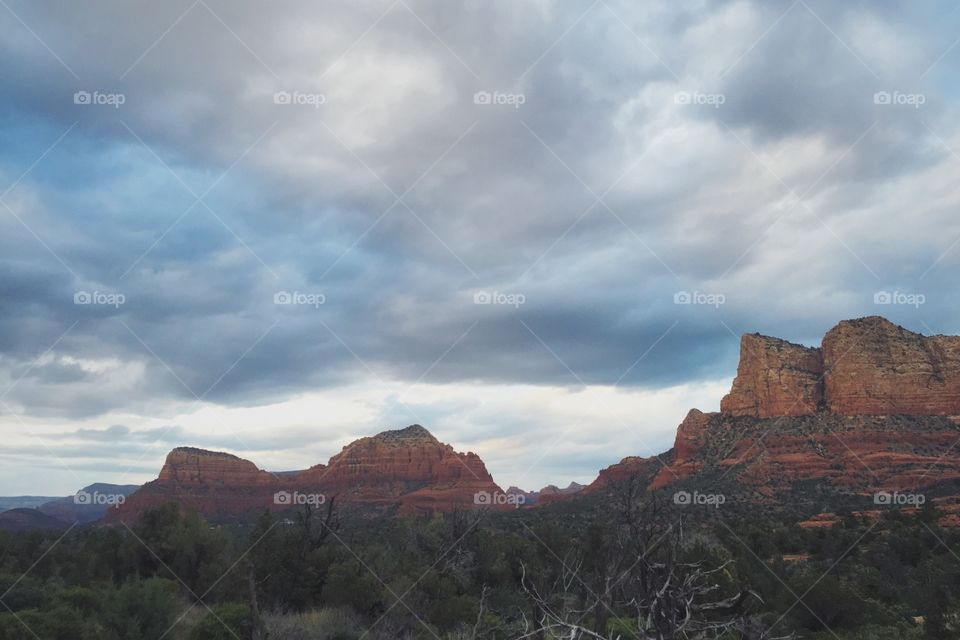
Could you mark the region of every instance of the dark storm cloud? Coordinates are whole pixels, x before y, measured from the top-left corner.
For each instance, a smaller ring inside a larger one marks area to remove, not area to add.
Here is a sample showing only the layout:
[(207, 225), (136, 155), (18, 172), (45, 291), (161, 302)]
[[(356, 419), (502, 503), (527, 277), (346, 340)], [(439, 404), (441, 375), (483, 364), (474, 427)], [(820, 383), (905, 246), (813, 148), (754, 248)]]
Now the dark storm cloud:
[[(931, 235), (893, 214), (883, 186), (900, 180), (937, 186), (941, 167), (955, 161), (930, 132), (950, 141), (954, 106), (926, 69), (951, 41), (919, 35), (932, 19), (927, 9), (839, 8), (830, 3), (703, 2), (696, 10), (666, 5), (543, 3), (259, 3), (211, 1), (205, 4), (97, 2), (50, 7), (26, 1), (9, 4), (64, 63), (14, 20), (0, 27), (0, 70), (10, 98), (0, 114), (0, 175), (10, 184), (30, 170), (3, 198), (20, 220), (0, 207), (0, 345), (14, 411), (85, 417), (123, 406), (150, 413), (163, 398), (253, 404), (372, 376), (405, 380), (654, 386), (732, 375), (740, 332), (759, 330), (811, 341), (840, 318), (877, 312), (872, 292), (887, 287), (921, 288), (929, 294), (926, 308), (881, 310), (917, 330), (941, 322), (956, 286), (942, 267), (920, 277), (951, 242), (950, 195), (944, 189), (900, 206), (949, 232)], [(925, 94), (923, 109), (873, 104), (877, 90)], [(75, 91), (124, 94), (122, 107), (73, 104)], [(324, 94), (323, 105), (276, 105), (276, 91)], [(76, 292), (123, 293), (123, 305), (75, 305)], [(524, 295), (518, 306), (473, 304), (477, 291)], [(523, 95), (523, 105), (475, 105), (477, 91)], [(278, 291), (325, 296), (323, 305), (274, 305)], [(675, 305), (677, 292), (724, 295), (723, 305)], [(721, 93), (720, 106), (677, 104), (680, 92)], [(64, 139), (31, 170), (30, 166), (72, 125)]]

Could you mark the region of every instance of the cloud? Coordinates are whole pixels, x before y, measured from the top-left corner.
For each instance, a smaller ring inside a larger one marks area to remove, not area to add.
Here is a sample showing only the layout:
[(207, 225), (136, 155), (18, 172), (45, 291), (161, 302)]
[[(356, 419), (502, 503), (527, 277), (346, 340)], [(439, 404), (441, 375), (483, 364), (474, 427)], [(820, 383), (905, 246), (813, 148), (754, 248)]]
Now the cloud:
[[(396, 388), (415, 384), (537, 387), (623, 387), (643, 392), (724, 378), (736, 367), (737, 334), (757, 330), (812, 343), (839, 319), (881, 312), (917, 331), (958, 332), (949, 304), (956, 292), (956, 155), (953, 35), (936, 13), (923, 7), (845, 7), (825, 2), (709, 1), (696, 6), (485, 2), (456, 6), (434, 1), (271, 5), (221, 0), (142, 6), (109, 0), (50, 8), (20, 0), (9, 6), (36, 35), (15, 19), (0, 25), (0, 70), (9, 98), (0, 114), (0, 216), (0, 391), (7, 413), (50, 420), (169, 419), (207, 408), (276, 406), (307, 393), (377, 384), (386, 404)], [(873, 292), (890, 288), (923, 292), (924, 308), (875, 308)], [(122, 304), (74, 304), (79, 292), (124, 298)], [(474, 304), (477, 292), (487, 292), (522, 304)], [(723, 304), (674, 304), (685, 291)], [(274, 304), (279, 292), (323, 304)], [(907, 97), (878, 105), (876, 92)], [(75, 104), (76, 92), (89, 92), (91, 104)], [(537, 419), (515, 428), (536, 430)]]

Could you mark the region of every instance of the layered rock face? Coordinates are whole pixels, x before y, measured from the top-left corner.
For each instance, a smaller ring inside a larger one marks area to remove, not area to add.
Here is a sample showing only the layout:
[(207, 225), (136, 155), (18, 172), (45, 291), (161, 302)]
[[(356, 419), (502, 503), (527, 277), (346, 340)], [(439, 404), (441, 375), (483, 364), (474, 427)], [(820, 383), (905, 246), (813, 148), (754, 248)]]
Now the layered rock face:
[(726, 479), (748, 489), (757, 496), (772, 496), (792, 490), (804, 482), (819, 481), (838, 489), (866, 494), (881, 490), (896, 491), (917, 490), (940, 483), (960, 481), (960, 454), (951, 450), (960, 438), (960, 427), (943, 416), (847, 416), (826, 413), (813, 416), (757, 419), (722, 413), (703, 414), (707, 420), (701, 430), (688, 440), (682, 452), (677, 452), (673, 463), (661, 469), (650, 486), (655, 489), (691, 479), (709, 486)]
[(291, 508), (290, 504), (274, 500), (276, 492), (322, 494), (327, 499), (334, 497), (340, 502), (399, 508), (400, 512), (428, 512), (477, 507), (475, 496), (478, 492), (492, 495), (501, 493), (479, 457), (472, 453), (459, 453), (435, 438), (423, 426), (414, 426), (361, 439), (345, 447), (325, 465), (318, 465), (303, 472), (276, 474), (261, 470), (253, 463), (230, 454), (191, 448), (179, 448), (171, 451), (157, 479), (143, 486), (107, 516), (112, 519), (134, 516), (146, 508), (172, 501), (187, 509), (195, 509), (208, 518), (244, 518), (265, 508), (280, 511)]
[(729, 490), (744, 490), (748, 500), (762, 499), (799, 501), (817, 499), (803, 487), (824, 486), (845, 495), (869, 495), (875, 491), (932, 490), (932, 495), (956, 495), (960, 478), (960, 336), (920, 336), (877, 316), (841, 322), (827, 333), (820, 348), (811, 348), (754, 334), (742, 336), (739, 368), (730, 393), (721, 400), (721, 413), (690, 412), (678, 428), (673, 450), (661, 458), (628, 458), (602, 472), (591, 488), (638, 475), (648, 475), (651, 463), (660, 463), (648, 487), (655, 490), (686, 481), (709, 488), (724, 482)]
[(879, 317), (842, 322), (824, 336), (822, 349), (825, 374), (825, 392), (831, 412), (848, 415), (876, 415), (895, 414), (918, 415), (960, 415), (960, 336), (938, 336), (926, 337), (909, 331)]
[(169, 452), (157, 479), (144, 485), (126, 499), (122, 505), (107, 512), (107, 520), (124, 519), (145, 509), (169, 502), (178, 502), (183, 509), (194, 509), (208, 518), (240, 517), (259, 509), (273, 507), (273, 493), (291, 487), (289, 480), (259, 469), (253, 463), (230, 454), (186, 447), (180, 447)]
[(227, 453), (209, 451), (195, 448), (181, 447), (173, 450), (169, 453), (158, 477), (157, 482), (188, 485), (221, 486), (235, 487), (271, 484), (271, 477), (269, 473), (260, 470), (251, 462)]
[(846, 415), (960, 415), (960, 336), (926, 336), (911, 332), (879, 316), (840, 322), (824, 336), (821, 348), (811, 348), (756, 334), (744, 335), (741, 341), (740, 365), (731, 392), (721, 400), (721, 411), (739, 416), (768, 417), (812, 415), (820, 411)]
[(331, 458), (327, 465), (312, 468), (299, 476), (300, 483), (322, 487), (330, 492), (347, 496), (354, 500), (369, 502), (398, 501), (403, 510), (448, 510), (458, 507), (473, 507), (475, 494), (500, 492), (481, 459), (474, 453), (458, 453), (449, 445), (440, 442), (422, 426), (414, 425), (401, 430), (390, 431), (355, 441)]
[(782, 340), (748, 333), (741, 338), (739, 368), (730, 393), (721, 400), (721, 411), (737, 415), (749, 415), (760, 417), (809, 415), (815, 413), (824, 401), (823, 376), (823, 360), (819, 349), (809, 348)]

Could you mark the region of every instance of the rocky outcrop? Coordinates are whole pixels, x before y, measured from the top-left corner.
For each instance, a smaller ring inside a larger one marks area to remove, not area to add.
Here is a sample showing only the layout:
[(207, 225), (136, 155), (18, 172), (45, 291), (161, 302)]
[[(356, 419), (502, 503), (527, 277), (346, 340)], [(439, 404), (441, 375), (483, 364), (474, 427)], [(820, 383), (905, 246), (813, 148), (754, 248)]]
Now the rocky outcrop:
[[(913, 491), (940, 497), (957, 495), (960, 478), (960, 338), (951, 336), (923, 337), (876, 316), (842, 322), (827, 333), (820, 348), (812, 348), (754, 334), (742, 337), (740, 365), (730, 393), (722, 400), (719, 414), (692, 410), (679, 426), (669, 461), (661, 457), (648, 487), (653, 490), (686, 483), (708, 489), (738, 492), (745, 501), (759, 500), (782, 505), (815, 502), (829, 495), (859, 496), (868, 501), (876, 491)], [(591, 487), (599, 489), (625, 479), (645, 475), (658, 458), (628, 458), (602, 471)]]
[(773, 496), (793, 492), (806, 484), (819, 482), (844, 491), (867, 495), (880, 490), (893, 491), (919, 490), (941, 483), (960, 481), (960, 453), (952, 449), (960, 439), (960, 428), (949, 419), (937, 416), (844, 416), (835, 414), (759, 419), (715, 413), (704, 415), (707, 419), (703, 429), (690, 441), (684, 453), (677, 454), (673, 463), (658, 473), (651, 488), (657, 488), (691, 478), (704, 481), (709, 485), (728, 480), (759, 495)]
[(107, 512), (107, 519), (125, 519), (140, 513), (145, 509), (169, 502), (177, 502), (184, 510), (193, 509), (210, 519), (241, 518), (265, 508), (275, 508), (273, 496), (275, 492), (291, 488), (294, 484), (288, 479), (259, 469), (251, 462), (228, 453), (210, 451), (189, 447), (179, 447), (169, 453), (157, 479), (147, 483), (126, 498), (122, 505)]
[(822, 348), (825, 373), (825, 392), (831, 412), (848, 415), (960, 415), (960, 336), (937, 336), (927, 337), (911, 332), (880, 317), (870, 317), (840, 323), (825, 335)]
[(643, 486), (648, 486), (656, 474), (667, 464), (672, 460), (673, 451), (661, 455), (648, 458), (633, 456), (626, 457), (619, 462), (600, 471), (597, 478), (584, 489), (582, 493), (589, 494), (605, 491), (613, 487), (621, 486), (625, 483), (630, 482), (638, 483)]
[(495, 495), (501, 493), (477, 454), (455, 452), (452, 447), (437, 440), (422, 426), (414, 425), (404, 429), (385, 432), (350, 443), (328, 462), (297, 473), (274, 474), (260, 469), (253, 463), (231, 454), (184, 447), (171, 450), (157, 479), (143, 486), (108, 516), (115, 519), (134, 516), (146, 508), (171, 501), (215, 519), (244, 518), (265, 508), (280, 511), (296, 506), (296, 496), (322, 496), (323, 501), (336, 496), (338, 502), (390, 508), (395, 506), (401, 512), (432, 512), (489, 505), (493, 507), (505, 506), (476, 498), (478, 494)]
[(819, 349), (806, 347), (775, 338), (767, 337), (755, 333), (742, 336), (740, 348), (740, 360), (736, 376), (730, 393), (721, 400), (721, 411), (737, 415), (749, 415), (759, 417), (810, 415), (820, 409), (824, 399), (823, 386), (823, 361)]
[(450, 445), (439, 442), (425, 427), (414, 425), (401, 430), (389, 431), (355, 441), (331, 458), (327, 465), (311, 468), (298, 477), (301, 484), (322, 487), (328, 492), (356, 501), (373, 503), (398, 502), (403, 511), (441, 511), (475, 506), (475, 494), (500, 492), (481, 459), (474, 453), (457, 453)]
[(819, 411), (848, 415), (960, 415), (960, 336), (924, 336), (909, 331), (878, 316), (840, 322), (824, 336), (821, 348), (811, 348), (756, 334), (742, 336), (738, 370), (731, 391), (721, 402), (721, 411), (737, 416), (772, 417), (812, 415)]
[(656, 489), (676, 481), (685, 479), (699, 472), (703, 467), (703, 462), (697, 454), (701, 450), (708, 435), (708, 427), (712, 418), (715, 414), (707, 414), (693, 408), (688, 413), (684, 420), (678, 427), (670, 463), (660, 465), (651, 483), (651, 488)]
[(231, 454), (188, 447), (179, 447), (169, 453), (158, 477), (158, 482), (185, 485), (201, 484), (205, 486), (240, 486), (262, 484), (266, 485), (271, 484), (270, 474), (257, 468), (255, 464)]
[[(673, 449), (651, 459), (631, 456), (601, 471), (595, 481), (578, 493), (549, 486), (535, 495), (542, 502), (607, 491), (628, 480), (651, 490), (685, 483), (737, 492), (746, 500), (760, 500), (783, 505), (825, 499), (822, 489), (838, 495), (868, 497), (875, 491), (921, 491), (940, 498), (958, 495), (960, 475), (960, 338), (948, 336), (923, 337), (876, 316), (843, 322), (826, 334), (819, 349), (754, 334), (743, 336), (737, 376), (718, 413), (691, 410), (678, 427)], [(456, 452), (418, 425), (354, 441), (325, 464), (294, 474), (271, 474), (233, 455), (185, 448), (172, 451), (158, 479), (130, 496), (118, 512), (133, 515), (146, 506), (174, 499), (209, 516), (232, 517), (265, 508), (281, 510), (290, 507), (273, 501), (274, 491), (321, 493), (347, 503), (395, 508), (400, 512), (429, 512), (481, 506), (511, 508), (519, 495), (534, 496), (515, 488), (503, 494), (476, 454)], [(502, 504), (494, 496), (512, 498)]]

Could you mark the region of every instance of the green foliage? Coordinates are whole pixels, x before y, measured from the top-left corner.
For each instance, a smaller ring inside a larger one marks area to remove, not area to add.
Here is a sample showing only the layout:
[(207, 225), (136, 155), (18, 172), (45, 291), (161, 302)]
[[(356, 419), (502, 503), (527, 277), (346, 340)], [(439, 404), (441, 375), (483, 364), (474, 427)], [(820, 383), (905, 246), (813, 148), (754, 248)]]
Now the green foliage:
[(235, 603), (227, 603), (212, 607), (194, 628), (190, 631), (189, 640), (236, 640), (236, 638), (250, 638), (255, 625), (248, 607), (244, 605)]
[(380, 601), (379, 589), (380, 585), (376, 578), (370, 574), (358, 561), (348, 561), (333, 566), (330, 570), (328, 580), (323, 589), (323, 601), (333, 606), (346, 606), (362, 614), (372, 614)]
[[(590, 511), (588, 503), (489, 515), (454, 513), (428, 518), (353, 519), (325, 542), (317, 544), (317, 529), (263, 515), (253, 525), (214, 529), (197, 514), (183, 514), (172, 505), (148, 511), (131, 531), (122, 526), (77, 529), (57, 544), (57, 535), (44, 533), (0, 534), (0, 592), (7, 609), (0, 607), (0, 640), (72, 639), (81, 640), (155, 640), (166, 633), (169, 640), (230, 639), (248, 640), (258, 625), (251, 608), (251, 582), (270, 640), (356, 639), (372, 626), (367, 638), (472, 637), (516, 637), (538, 613), (524, 587), (532, 582), (551, 590), (562, 581), (564, 562), (576, 562), (578, 578), (564, 582), (566, 603), (572, 610), (591, 604), (610, 576), (605, 573), (625, 532), (606, 511)], [(804, 529), (773, 519), (732, 519), (687, 526), (677, 561), (722, 569), (709, 575), (717, 593), (728, 595), (748, 586), (764, 601), (750, 599), (750, 614), (769, 625), (777, 621), (774, 635), (796, 632), (809, 639), (871, 640), (960, 638), (960, 531), (939, 528), (929, 511), (871, 523), (846, 512), (832, 529)], [(613, 609), (583, 618), (584, 624), (611, 637), (632, 638), (637, 634), (635, 612), (611, 599)]]

